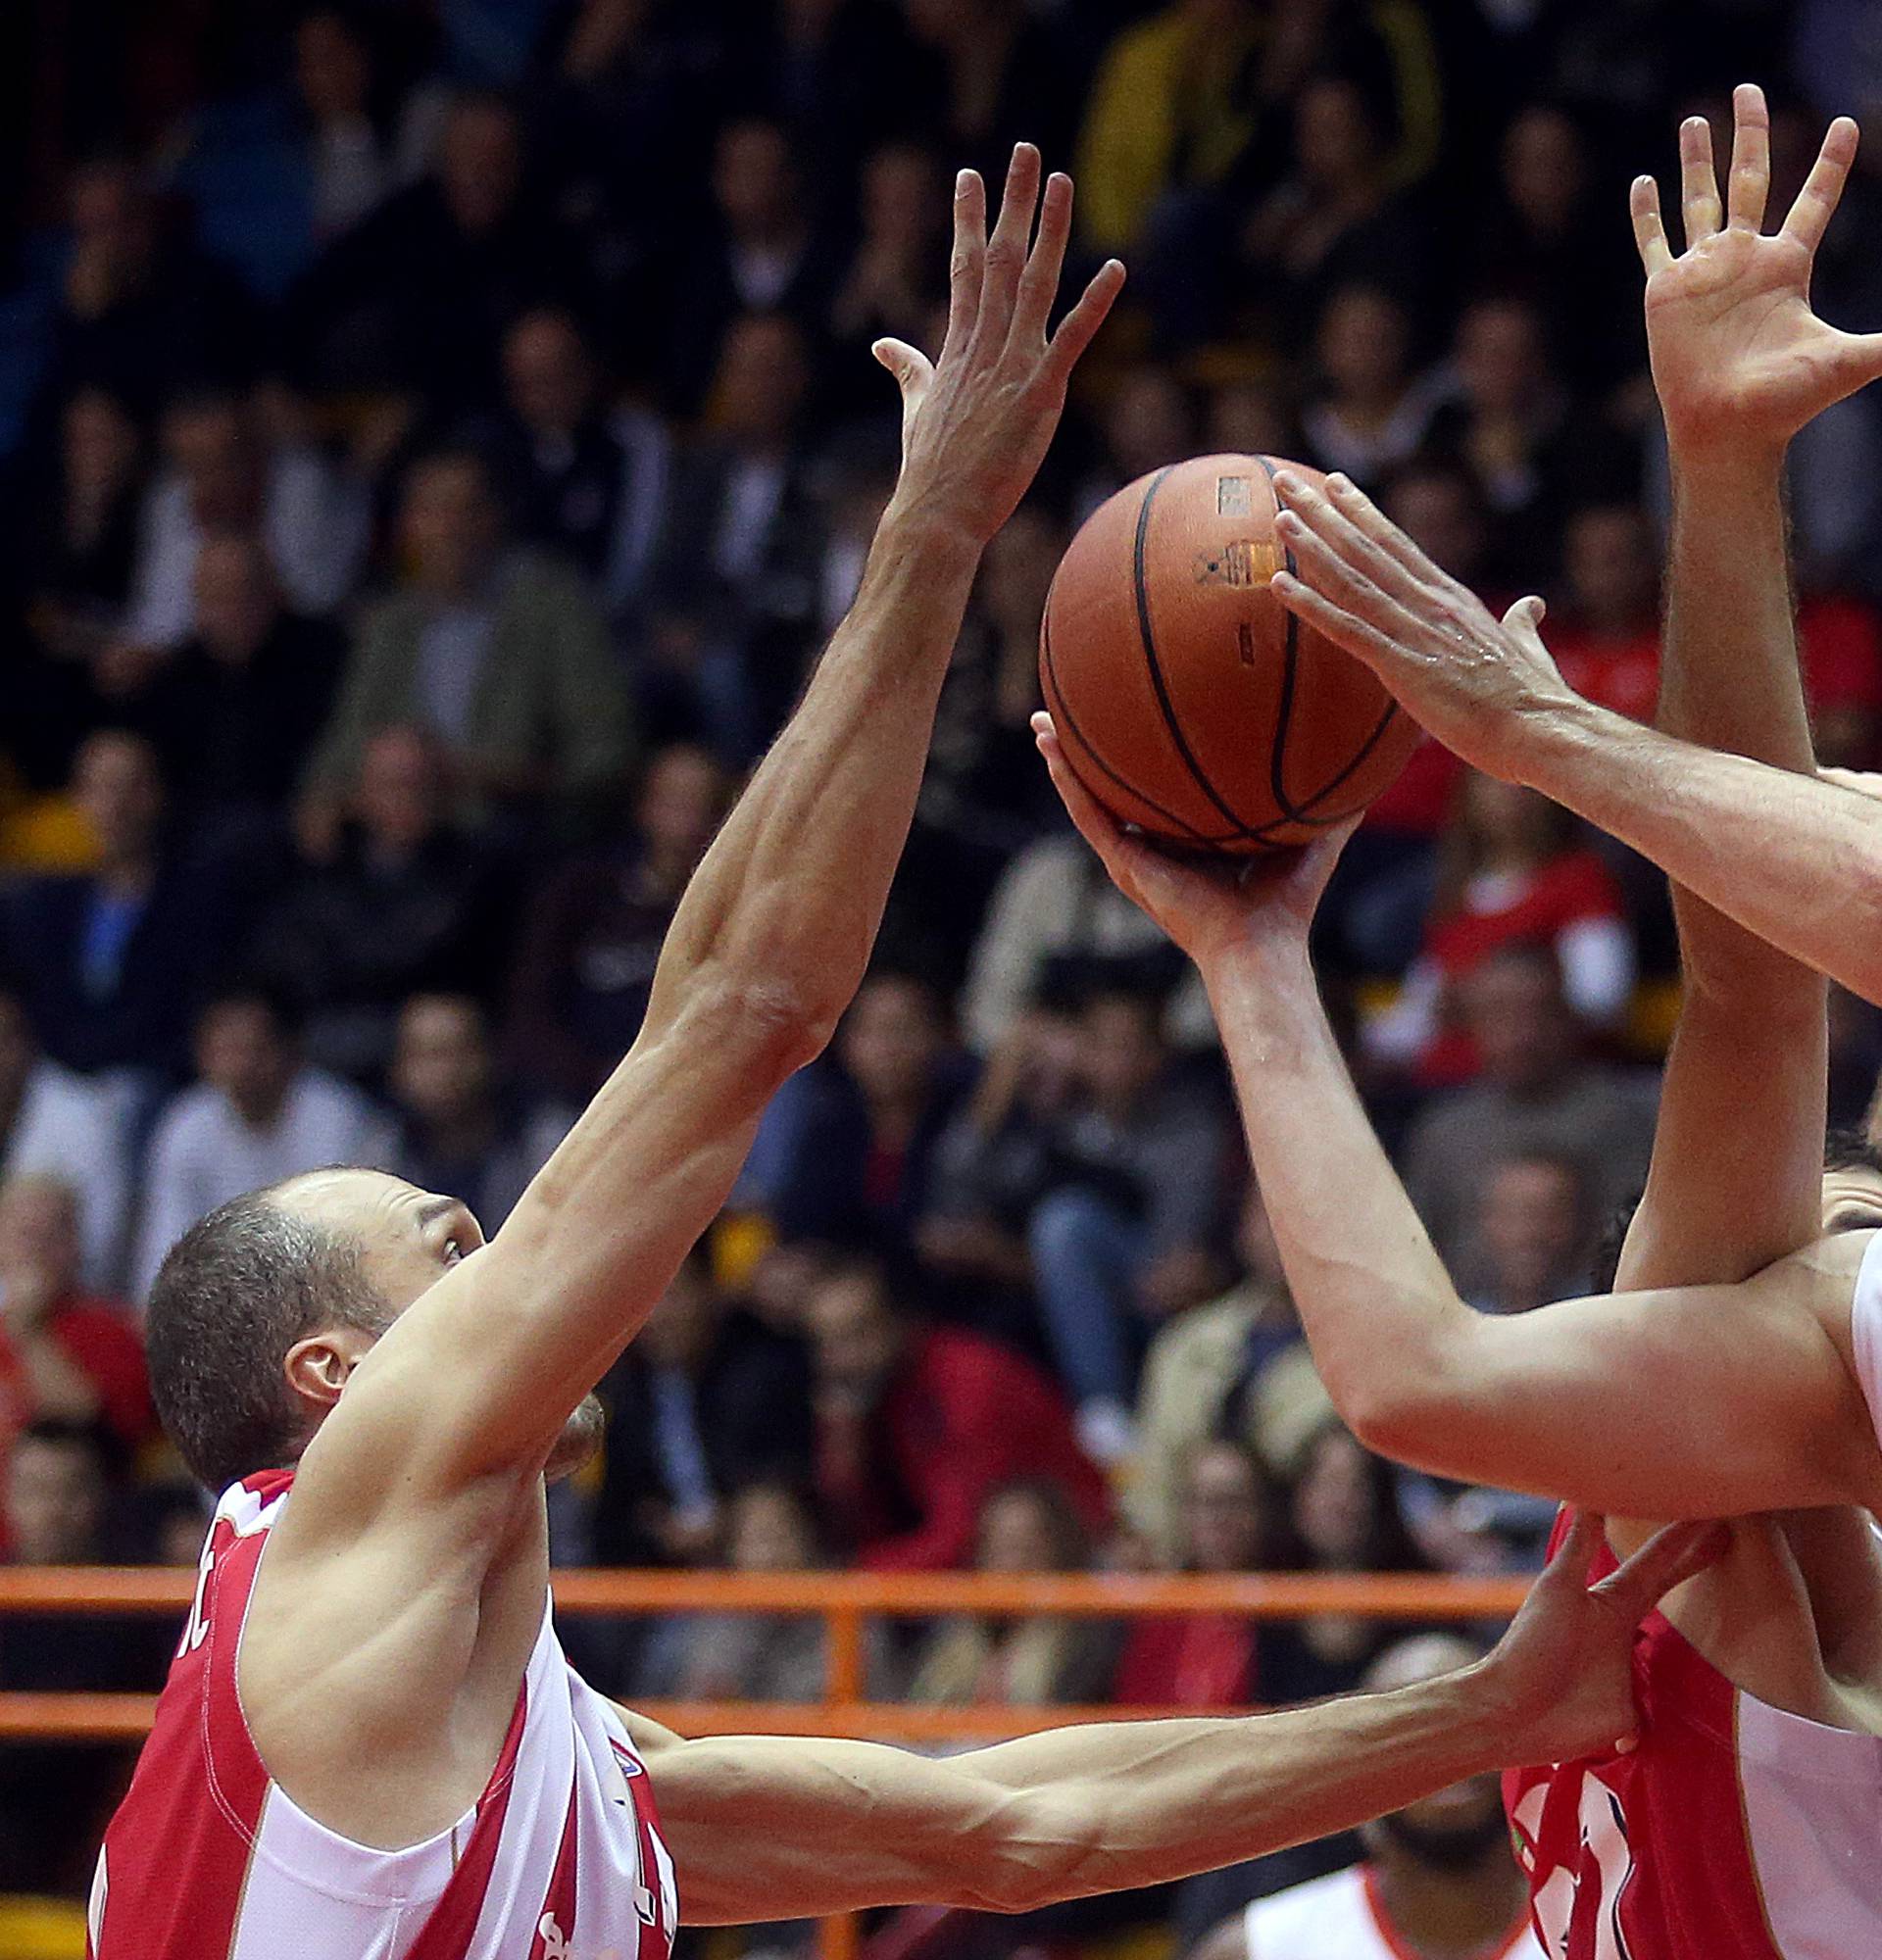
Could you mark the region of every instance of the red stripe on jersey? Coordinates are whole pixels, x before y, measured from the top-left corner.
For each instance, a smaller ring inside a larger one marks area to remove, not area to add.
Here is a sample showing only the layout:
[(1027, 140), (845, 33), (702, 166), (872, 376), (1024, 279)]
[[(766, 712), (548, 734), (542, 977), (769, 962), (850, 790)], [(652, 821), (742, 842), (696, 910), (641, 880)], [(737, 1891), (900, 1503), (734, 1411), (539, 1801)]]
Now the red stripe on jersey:
[(571, 1788), (565, 1828), (557, 1859), (528, 1951), (530, 1960), (569, 1960), (569, 1942), (574, 1928), (576, 1905), (577, 1827), (577, 1788)]

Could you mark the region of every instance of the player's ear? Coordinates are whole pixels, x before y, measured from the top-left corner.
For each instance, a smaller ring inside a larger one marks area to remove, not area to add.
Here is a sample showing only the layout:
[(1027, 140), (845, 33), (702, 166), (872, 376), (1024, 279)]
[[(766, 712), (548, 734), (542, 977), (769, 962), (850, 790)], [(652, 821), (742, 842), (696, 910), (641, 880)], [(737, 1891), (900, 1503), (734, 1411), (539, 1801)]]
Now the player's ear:
[(362, 1329), (343, 1326), (322, 1331), (293, 1344), (284, 1358), (283, 1369), (291, 1392), (309, 1407), (316, 1420), (335, 1403), (357, 1364), (372, 1347), (377, 1337)]

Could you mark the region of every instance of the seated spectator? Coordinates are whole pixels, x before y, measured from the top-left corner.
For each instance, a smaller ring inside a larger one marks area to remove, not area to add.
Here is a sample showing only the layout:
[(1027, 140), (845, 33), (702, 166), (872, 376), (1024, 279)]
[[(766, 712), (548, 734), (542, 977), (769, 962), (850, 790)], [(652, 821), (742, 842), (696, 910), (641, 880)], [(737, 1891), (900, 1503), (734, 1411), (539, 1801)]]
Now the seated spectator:
[(1531, 790), (1471, 772), (1462, 779), (1450, 828), (1441, 843), (1438, 881), (1421, 950), (1395, 1004), (1365, 1028), (1365, 1043), (1372, 1054), (1434, 1087), (1469, 1080), (1481, 1062), (1461, 1013), (1461, 991), (1472, 973), (1501, 947), (1525, 942), (1552, 949), (1560, 966), (1568, 1008), (1587, 1029), (1612, 1032), (1624, 1018), (1636, 977), (1635, 948), (1620, 890), (1569, 812)]
[(1565, 538), (1563, 603), (1551, 613), (1549, 645), (1565, 681), (1578, 692), (1602, 706), (1643, 721), (1653, 718), (1659, 692), (1659, 563), (1658, 547), (1645, 513), (1633, 504), (1586, 507), (1570, 519)]
[(1438, 402), (1430, 385), (1414, 373), (1411, 365), (1411, 325), (1402, 304), (1379, 286), (1355, 282), (1336, 289), (1324, 303), (1313, 338), (1319, 387), (1301, 412), (1308, 461), (1323, 470), (1344, 472), (1364, 488), (1373, 488), (1415, 454), (1429, 431)]
[[(128, 1753), (122, 1744), (13, 1741), (0, 1754), (0, 1889), (84, 1898), (91, 1884), (99, 1835), (129, 1771)], [(0, 1555), (19, 1566), (87, 1565), (104, 1561), (113, 1478), (107, 1449), (93, 1431), (81, 1424), (47, 1420), (20, 1434), (0, 1463), (4, 1496)], [(176, 1640), (173, 1626), (123, 1615), (12, 1616), (0, 1628), (0, 1690), (35, 1692), (105, 1691), (152, 1693), (161, 1686)]]
[(123, 1303), (86, 1291), (81, 1285), (77, 1200), (74, 1186), (46, 1174), (17, 1174), (0, 1185), (0, 1456), (10, 1437), (39, 1421), (97, 1426), (128, 1460), (156, 1432), (143, 1354), (131, 1312)]
[(1072, 516), (1080, 522), (1116, 491), (1145, 474), (1183, 460), (1196, 452), (1195, 405), (1175, 372), (1166, 366), (1147, 362), (1126, 369), (1115, 381), (1097, 416), (1098, 455), (1075, 488)]
[(183, 805), (213, 836), (233, 822), (271, 812), (299, 775), (332, 705), (341, 669), (343, 640), (332, 623), (289, 609), (266, 550), (252, 534), (235, 531), (206, 533), (196, 552), (193, 572), (194, 625), (192, 634), (137, 688), (118, 701), (119, 717), (149, 737)]
[(1797, 634), (1818, 765), (1869, 769), (1882, 758), (1882, 615), (1873, 604), (1845, 593), (1804, 592), (1798, 598)]
[(717, 1287), (704, 1245), (691, 1252), (632, 1345), (598, 1390), (609, 1414), (608, 1448), (592, 1526), (597, 1558), (610, 1564), (708, 1562), (725, 1539), (728, 1500), (741, 1489), (759, 1483), (798, 1484), (808, 1480), (812, 1460), (810, 1365), (803, 1342), (770, 1329)]
[(1478, 967), (1462, 990), (1462, 1018), (1483, 1061), (1477, 1081), (1436, 1097), (1421, 1114), (1408, 1138), (1405, 1166), (1408, 1190), (1441, 1256), (1455, 1268), (1468, 1264), (1470, 1228), (1492, 1166), (1519, 1152), (1540, 1151), (1584, 1162), (1594, 1178), (1593, 1210), (1600, 1218), (1634, 1199), (1644, 1182), (1650, 1153), (1657, 1090), (1651, 1079), (1591, 1061), (1582, 1053), (1581, 1032), (1565, 998), (1560, 963), (1551, 949), (1516, 944), (1496, 953)]
[(1023, 1357), (979, 1335), (916, 1322), (878, 1263), (855, 1262), (826, 1271), (810, 1296), (806, 1318), (815, 1348), (817, 1489), (825, 1513), (861, 1564), (873, 1570), (942, 1570), (961, 1565), (970, 1555), (981, 1505), (989, 1492), (1015, 1479), (1045, 1479), (1061, 1485), (1089, 1530), (1102, 1530), (1110, 1508), (1104, 1480), (1079, 1448), (1068, 1410), (1056, 1387)]
[(1180, 1480), (1192, 1451), (1211, 1438), (1228, 1437), (1242, 1443), (1266, 1466), (1274, 1463), (1277, 1432), (1285, 1437), (1288, 1409), (1306, 1348), (1261, 1195), (1251, 1176), (1243, 1199), (1235, 1245), (1243, 1275), (1230, 1292), (1172, 1317), (1153, 1338), (1146, 1359), (1138, 1404), (1139, 1457), (1124, 1499), (1130, 1521), (1165, 1558), (1176, 1555)]
[[(1105, 1698), (1115, 1655), (1115, 1637), (1103, 1623), (1076, 1616), (1000, 1614), (959, 1617), (936, 1628), (928, 1637), (916, 1664), (906, 1698), (918, 1704), (946, 1706), (1031, 1706), (1094, 1702)], [(983, 1574), (1010, 1576), (1084, 1571), (1091, 1565), (1091, 1546), (1076, 1510), (1060, 1486), (1044, 1481), (1017, 1481), (990, 1492), (981, 1506), (976, 1530), (974, 1569)]]
[[(1400, 1513), (1396, 1467), (1368, 1451), (1333, 1416), (1307, 1445), (1291, 1489), (1290, 1523), (1306, 1570), (1324, 1573), (1390, 1574), (1430, 1569)], [(1305, 1702), (1354, 1690), (1380, 1652), (1415, 1629), (1399, 1622), (1325, 1614), (1302, 1621), (1272, 1623), (1265, 1631), (1263, 1645), (1263, 1697), (1277, 1703)]]
[(154, 1131), (146, 1161), (143, 1214), (132, 1270), (135, 1298), (143, 1301), (167, 1251), (192, 1223), (234, 1197), (322, 1166), (365, 1162), (374, 1133), (371, 1107), (355, 1088), (302, 1063), (295, 1036), (281, 1009), (268, 996), (237, 991), (210, 1004), (197, 1022), (196, 1051), (199, 1083), (173, 1099)]
[(20, 994), (0, 981), (0, 1183), (26, 1176), (52, 1177), (70, 1188), (77, 1200), (81, 1274), (86, 1285), (102, 1292), (114, 1283), (124, 1259), (128, 1219), (127, 1111), (106, 1089), (64, 1069), (38, 1051)]
[(671, 733), (702, 742), (734, 767), (752, 760), (790, 709), (810, 647), (818, 592), (817, 536), (811, 501), (803, 414), (811, 381), (810, 344), (804, 329), (783, 312), (742, 314), (725, 328), (701, 432), (678, 453), (649, 600), (654, 615), (644, 682), (650, 710)]
[(1073, 57), (1061, 24), (1021, 0), (902, 0), (901, 11), (915, 39), (932, 60), (934, 69), (911, 76), (914, 104), (932, 105), (931, 134), (949, 157), (979, 168), (990, 184), (1001, 181), (1015, 142), (1035, 142), (1050, 168), (1068, 168), (1075, 134), (1076, 88), (1085, 77), (1070, 69)]
[(610, 612), (619, 612), (640, 598), (660, 536), (670, 463), (669, 441), (663, 424), (647, 412), (606, 407), (601, 375), (584, 329), (569, 312), (545, 308), (529, 312), (505, 333), (502, 350), (505, 401), (492, 445), (493, 471), (508, 501), (513, 530), (525, 543), (562, 554), (590, 581)]
[(1531, 1150), (1508, 1157), (1493, 1167), (1483, 1188), (1468, 1241), (1473, 1256), (1457, 1270), (1467, 1300), (1481, 1311), (1508, 1315), (1592, 1293), (1593, 1249), (1599, 1224), (1591, 1209), (1589, 1173), (1577, 1158)]
[(20, 978), (34, 1030), (48, 1054), (61, 1065), (85, 1073), (107, 1069), (165, 1075), (181, 1062), (191, 1016), (231, 927), (221, 891), (178, 848), (167, 819), (166, 788), (154, 753), (146, 740), (122, 730), (102, 730), (84, 741), (74, 760), (70, 794), (96, 841), (96, 862), (88, 872), (28, 878), (0, 897), (0, 957)]
[(304, 824), (310, 835), (332, 835), (371, 737), (387, 727), (420, 724), (434, 733), (450, 759), (452, 781), (467, 815), (528, 814), (547, 801), (592, 798), (617, 791), (632, 758), (632, 725), (626, 690), (597, 608), (573, 572), (508, 543), (485, 465), (473, 452), (444, 449), (419, 459), (407, 472), (397, 520), (406, 577), (361, 616), (337, 705), (308, 771)]
[(369, 542), (370, 512), (365, 490), (310, 445), (270, 441), (250, 401), (232, 392), (189, 396), (168, 409), (162, 428), (166, 466), (146, 504), (124, 639), (139, 649), (172, 649), (184, 643), (196, 628), (196, 563), (205, 538), (215, 532), (256, 533), (281, 590), (298, 611), (317, 614), (331, 612), (351, 592)]
[[(1135, 1619), (1114, 1680), (1114, 1698), (1127, 1706), (1220, 1710), (1277, 1698), (1264, 1677), (1261, 1623), (1239, 1613), (1188, 1613)], [(1270, 1565), (1280, 1524), (1277, 1496), (1252, 1454), (1237, 1442), (1203, 1439), (1185, 1452), (1178, 1477), (1173, 1556), (1178, 1571), (1215, 1575), (1260, 1571)]]
[(926, 1206), (934, 1150), (968, 1085), (970, 1066), (951, 1043), (944, 1004), (925, 978), (880, 968), (865, 980), (838, 1030), (831, 1054), (803, 1071), (787, 1089), (771, 1121), (788, 1125), (789, 1150), (768, 1207), (781, 1236), (867, 1244), (889, 1253), (905, 1250)]
[[(669, 1617), (652, 1629), (635, 1662), (631, 1691), (636, 1699), (669, 1697), (815, 1703), (823, 1696), (827, 1670), (825, 1630), (818, 1615), (699, 1613)], [(732, 1494), (724, 1509), (726, 1569), (740, 1573), (805, 1573), (827, 1568), (812, 1510), (801, 1494), (789, 1484), (760, 1482)], [(871, 1673), (881, 1672), (879, 1627), (871, 1641)]]
[(705, 750), (678, 743), (655, 753), (640, 786), (631, 833), (610, 849), (574, 859), (548, 877), (530, 901), (517, 954), (508, 1046), (516, 1066), (551, 1092), (584, 1104), (630, 1047), (643, 1020), (655, 965), (680, 896), (730, 806), (733, 784), (724, 769)]
[(302, 1017), (306, 1051), (318, 1065), (364, 1080), (375, 1079), (390, 1059), (394, 1021), (402, 1002), (415, 991), (440, 991), (488, 998), (496, 991), (505, 945), (511, 880), (500, 854), (449, 814), (447, 764), (438, 741), (423, 729), (391, 724), (366, 739), (350, 808), (331, 857), (302, 865), (258, 922), (248, 952), (248, 967)]
[(1221, 1109), (1175, 1076), (1161, 1031), (1162, 1005), (1156, 994), (1100, 976), (1081, 1013), (1078, 1057), (1084, 1097), (1059, 1128), (1051, 1189), (1031, 1214), (1027, 1232), (1037, 1294), (1058, 1371), (1074, 1397), (1081, 1445), (1106, 1467), (1131, 1455), (1137, 1443), (1131, 1414), (1138, 1364), (1149, 1329), (1208, 1298), (1220, 1282), (1219, 1244), (1224, 1206), (1222, 1168), (1228, 1142)]
[(460, 1197), (470, 1207), (487, 1237), (495, 1232), (570, 1128), (575, 1112), (566, 1106), (527, 1102), (497, 1079), (484, 1010), (474, 997), (428, 992), (412, 996), (400, 1010), (387, 1087), (392, 1108), (390, 1124), (368, 1148), (367, 1157), (421, 1189)]
[(865, 413), (880, 409), (879, 377), (867, 354), (875, 339), (889, 335), (916, 345), (922, 344), (938, 305), (945, 308), (950, 204), (945, 178), (934, 154), (913, 143), (893, 143), (878, 149), (866, 160), (861, 176), (861, 234), (832, 303), (828, 324), (832, 339), (831, 381), (846, 408)]

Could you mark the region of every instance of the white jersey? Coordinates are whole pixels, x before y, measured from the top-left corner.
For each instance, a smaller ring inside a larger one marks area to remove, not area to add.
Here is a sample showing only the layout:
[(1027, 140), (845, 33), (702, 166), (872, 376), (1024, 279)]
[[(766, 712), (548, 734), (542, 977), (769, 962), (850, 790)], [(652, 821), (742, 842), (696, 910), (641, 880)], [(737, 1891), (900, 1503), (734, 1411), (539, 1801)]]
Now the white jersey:
[[(1249, 1960), (1419, 1960), (1415, 1951), (1392, 1924), (1381, 1902), (1375, 1872), (1368, 1864), (1360, 1864), (1250, 1904), (1244, 1911)], [(1526, 1910), (1506, 1933), (1485, 1945), (1476, 1960), (1548, 1960), (1529, 1925)]]

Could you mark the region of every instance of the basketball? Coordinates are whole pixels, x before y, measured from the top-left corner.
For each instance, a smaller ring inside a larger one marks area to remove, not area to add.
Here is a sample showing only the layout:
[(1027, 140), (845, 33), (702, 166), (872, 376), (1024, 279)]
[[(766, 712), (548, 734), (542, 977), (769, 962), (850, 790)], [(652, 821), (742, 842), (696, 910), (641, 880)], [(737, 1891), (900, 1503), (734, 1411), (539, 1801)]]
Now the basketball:
[(1114, 494), (1079, 528), (1054, 577), (1041, 627), (1041, 686), (1066, 760), (1084, 787), (1119, 818), (1171, 848), (1241, 855), (1297, 847), (1365, 807), (1397, 777), (1419, 735), (1368, 669), (1293, 615), (1268, 589), (1271, 576), (1292, 562), (1273, 532), (1275, 472), (1285, 466), (1317, 481), (1320, 473), (1265, 456), (1216, 455), (1188, 461), (1143, 476)]

